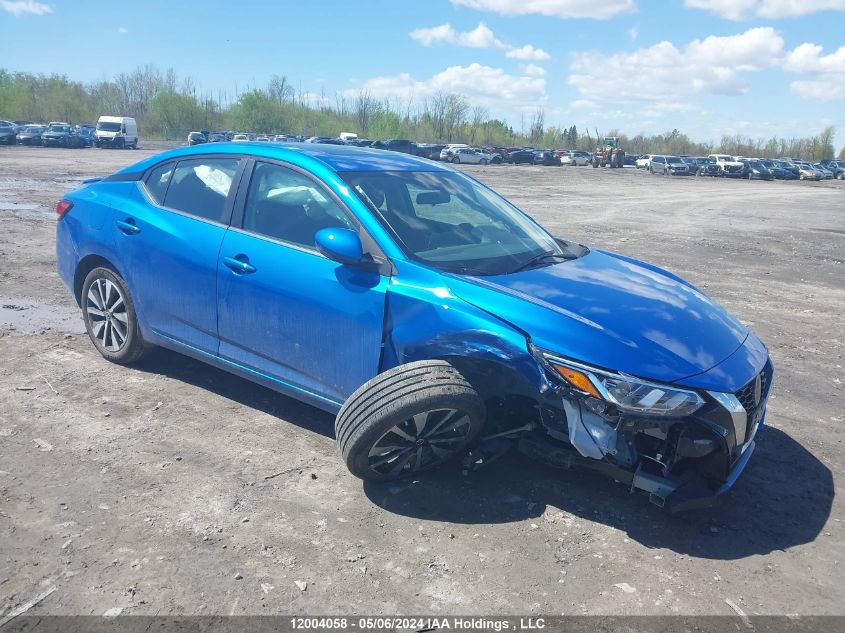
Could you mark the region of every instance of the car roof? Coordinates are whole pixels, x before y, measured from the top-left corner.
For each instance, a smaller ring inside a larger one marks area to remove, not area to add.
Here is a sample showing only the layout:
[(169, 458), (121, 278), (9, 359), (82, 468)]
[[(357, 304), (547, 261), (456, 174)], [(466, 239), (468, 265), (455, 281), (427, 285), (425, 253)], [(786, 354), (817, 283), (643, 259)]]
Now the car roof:
[(212, 147), (200, 145), (175, 149), (148, 158), (117, 172), (125, 174), (145, 171), (160, 162), (206, 154), (242, 154), (258, 158), (266, 158), (280, 160), (308, 167), (309, 162), (316, 161), (336, 172), (381, 171), (450, 171), (450, 168), (429, 160), (403, 153), (345, 145), (334, 145), (314, 143), (248, 142), (237, 141), (216, 145)]

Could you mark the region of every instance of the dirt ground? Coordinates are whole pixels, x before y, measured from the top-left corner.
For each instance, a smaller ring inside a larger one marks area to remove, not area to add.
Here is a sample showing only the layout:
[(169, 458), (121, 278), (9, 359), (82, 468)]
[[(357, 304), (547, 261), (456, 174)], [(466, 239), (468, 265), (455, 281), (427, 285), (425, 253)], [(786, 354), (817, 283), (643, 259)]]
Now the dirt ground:
[(694, 282), (746, 322), (770, 348), (778, 373), (764, 431), (748, 470), (718, 508), (673, 518), (609, 479), (537, 466), (515, 454), (466, 477), (453, 468), (402, 484), (367, 485), (347, 473), (336, 451), (330, 415), (173, 353), (161, 352), (134, 369), (111, 365), (99, 356), (84, 335), (80, 313), (54, 270), (55, 201), (86, 177), (104, 175), (151, 152), (1, 147), (0, 152), (0, 615), (55, 587), (29, 614), (273, 614), (277, 613), (456, 614), (725, 614), (845, 614), (843, 500), (834, 493), (845, 482), (842, 410), (845, 338), (845, 183), (755, 182), (652, 176), (636, 170), (496, 166), (465, 168), (540, 219), (558, 235), (657, 263)]

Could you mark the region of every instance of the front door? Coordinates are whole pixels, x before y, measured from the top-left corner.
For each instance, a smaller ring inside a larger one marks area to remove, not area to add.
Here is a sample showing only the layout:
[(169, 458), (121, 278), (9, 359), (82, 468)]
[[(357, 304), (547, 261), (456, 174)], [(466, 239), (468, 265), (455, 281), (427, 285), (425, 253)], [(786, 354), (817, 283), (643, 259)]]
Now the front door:
[(339, 264), (322, 256), (314, 246), (314, 233), (323, 228), (342, 227), (359, 230), (357, 222), (322, 185), (298, 170), (277, 163), (257, 162), (251, 175), (239, 227), (233, 225), (223, 240), (218, 267), (218, 322), (221, 356), (277, 381), (285, 389), (310, 393), (330, 406), (340, 405), (351, 392), (377, 373), (380, 360), (387, 278), (372, 270)]

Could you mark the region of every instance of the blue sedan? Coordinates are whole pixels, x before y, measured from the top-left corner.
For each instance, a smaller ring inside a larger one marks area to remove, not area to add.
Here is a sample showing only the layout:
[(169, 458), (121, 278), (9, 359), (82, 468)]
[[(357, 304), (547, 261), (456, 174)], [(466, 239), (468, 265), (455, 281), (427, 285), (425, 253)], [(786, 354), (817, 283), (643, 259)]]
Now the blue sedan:
[(78, 303), (93, 345), (106, 359), (123, 365), (138, 361), (157, 345), (178, 351), (336, 414), (336, 435), (342, 457), (353, 474), (365, 479), (386, 480), (408, 476), (461, 457), (467, 467), (488, 462), (512, 446), (534, 459), (558, 466), (581, 466), (607, 475), (647, 494), (653, 503), (676, 510), (708, 505), (735, 482), (754, 450), (756, 433), (762, 425), (775, 372), (764, 344), (747, 328), (691, 284), (650, 264), (555, 237), (519, 209), (473, 178), (447, 166), (405, 154), (334, 145), (232, 143), (179, 149), (148, 158), (68, 194), (58, 205), (57, 251), (59, 272)]

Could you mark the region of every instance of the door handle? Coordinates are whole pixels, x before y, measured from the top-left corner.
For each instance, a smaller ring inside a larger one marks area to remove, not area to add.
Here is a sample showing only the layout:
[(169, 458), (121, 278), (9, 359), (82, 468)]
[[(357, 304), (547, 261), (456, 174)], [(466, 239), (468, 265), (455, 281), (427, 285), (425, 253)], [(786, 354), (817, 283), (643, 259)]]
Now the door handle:
[(224, 257), (223, 260), (224, 265), (231, 269), (231, 270), (237, 274), (248, 274), (256, 272), (256, 268), (250, 264), (247, 256), (242, 254), (234, 257)]
[(125, 220), (118, 220), (116, 223), (120, 231), (127, 235), (133, 235), (138, 234), (141, 230), (134, 222), (130, 217)]

